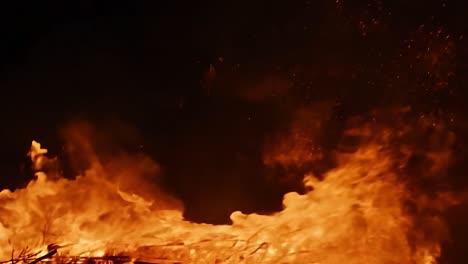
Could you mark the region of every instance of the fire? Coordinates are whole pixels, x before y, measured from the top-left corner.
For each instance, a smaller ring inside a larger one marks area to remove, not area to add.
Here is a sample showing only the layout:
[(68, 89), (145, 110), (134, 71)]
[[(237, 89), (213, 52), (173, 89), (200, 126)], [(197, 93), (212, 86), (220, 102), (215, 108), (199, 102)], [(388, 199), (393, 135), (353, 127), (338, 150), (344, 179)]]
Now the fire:
[[(408, 131), (381, 129), (376, 133), (370, 127), (348, 130), (348, 135), (362, 135), (369, 139), (363, 141), (355, 152), (337, 154), (337, 167), (327, 172), (323, 180), (318, 180), (312, 173), (304, 176), (304, 185), (310, 190), (305, 194), (289, 193), (284, 196), (284, 210), (272, 215), (244, 214), (237, 211), (231, 214), (232, 225), (195, 224), (183, 219), (182, 214), (183, 209), (177, 206), (165, 205), (167, 198), (156, 197), (152, 200), (137, 190), (128, 190), (109, 167), (95, 159), (89, 170), (74, 179), (52, 178), (45, 172), (39, 172), (26, 188), (13, 191), (3, 190), (0, 194), (0, 260), (16, 259), (24, 262), (27, 257), (45, 255), (53, 249), (57, 250), (56, 258), (116, 256), (131, 256), (128, 262), (141, 261), (157, 263), (332, 263), (363, 263), (434, 264), (441, 252), (441, 241), (447, 237), (446, 227), (436, 212), (425, 216), (422, 212), (427, 209), (437, 212), (451, 203), (450, 195), (441, 192), (430, 196), (411, 188), (410, 184), (401, 177), (401, 169), (409, 160), (408, 149), (400, 147), (401, 157), (395, 157), (393, 139)], [(46, 157), (47, 151), (34, 141), (30, 152), (35, 168), (41, 169), (49, 162), (55, 162)], [(442, 163), (450, 158), (445, 151), (429, 153), (434, 159), (443, 158)], [(446, 165), (439, 162), (434, 165), (435, 171)], [(418, 213), (411, 209), (416, 206)]]

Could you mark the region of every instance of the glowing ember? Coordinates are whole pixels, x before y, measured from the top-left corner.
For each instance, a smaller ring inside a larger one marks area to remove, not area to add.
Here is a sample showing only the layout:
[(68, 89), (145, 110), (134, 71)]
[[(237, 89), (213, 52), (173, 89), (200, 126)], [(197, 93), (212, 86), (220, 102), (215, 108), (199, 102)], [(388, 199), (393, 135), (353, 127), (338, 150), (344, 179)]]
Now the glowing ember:
[[(20, 259), (28, 254), (44, 255), (52, 249), (57, 249), (56, 258), (77, 257), (129, 256), (136, 260), (157, 263), (164, 261), (187, 263), (327, 263), (425, 264), (436, 263), (440, 252), (440, 243), (446, 234), (445, 227), (435, 213), (421, 227), (421, 220), (406, 206), (409, 200), (420, 208), (438, 208), (446, 196), (439, 194), (430, 198), (409, 189), (408, 185), (399, 176), (399, 170), (408, 160), (409, 155), (404, 155), (397, 160), (393, 154), (390, 140), (393, 134), (403, 134), (404, 130), (394, 132), (383, 129), (376, 133), (367, 129), (347, 131), (351, 135), (360, 134), (370, 138), (353, 153), (338, 155), (338, 166), (326, 174), (324, 180), (320, 181), (311, 174), (305, 176), (304, 184), (312, 190), (305, 194), (289, 193), (284, 196), (284, 210), (273, 215), (244, 214), (236, 211), (231, 215), (232, 225), (195, 224), (182, 219), (182, 209), (161, 205), (158, 196), (151, 202), (135, 189), (133, 193), (125, 189), (120, 180), (109, 167), (94, 160), (90, 169), (75, 179), (49, 179), (47, 173), (39, 172), (26, 188), (11, 192), (7, 190), (0, 191), (0, 260)], [(33, 142), (30, 154), (36, 168), (41, 168), (50, 161), (45, 156), (46, 152), (37, 142)], [(405, 154), (409, 150), (402, 148), (401, 152)], [(433, 233), (427, 236), (427, 229)], [(435, 159), (441, 156), (433, 154)]]

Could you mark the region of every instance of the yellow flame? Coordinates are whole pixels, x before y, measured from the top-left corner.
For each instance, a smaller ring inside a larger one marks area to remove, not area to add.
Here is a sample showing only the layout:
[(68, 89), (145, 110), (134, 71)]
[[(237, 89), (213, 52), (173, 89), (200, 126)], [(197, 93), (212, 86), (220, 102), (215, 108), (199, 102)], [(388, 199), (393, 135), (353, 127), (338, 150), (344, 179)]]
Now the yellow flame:
[[(384, 263), (433, 264), (440, 254), (440, 238), (426, 239), (413, 216), (405, 210), (405, 200), (418, 201), (422, 207), (430, 205), (433, 201), (410, 192), (407, 185), (399, 179), (397, 166), (386, 145), (381, 142), (363, 143), (355, 153), (339, 155), (337, 168), (328, 172), (322, 182), (309, 173), (304, 178), (304, 184), (314, 190), (305, 194), (289, 193), (284, 196), (284, 210), (272, 215), (244, 214), (240, 212), (232, 212), (232, 225), (197, 224), (182, 220), (182, 210), (152, 208), (155, 201), (149, 201), (136, 192), (132, 193), (122, 190), (116, 182), (110, 180), (104, 167), (97, 163), (83, 175), (73, 180), (64, 179), (48, 180), (46, 173), (39, 172), (36, 179), (30, 182), (26, 188), (11, 192), (7, 190), (0, 191), (0, 259), (7, 260), (27, 247), (31, 252), (46, 251), (46, 246), (52, 243), (65, 246), (59, 249), (60, 255), (79, 256), (129, 255), (134, 259), (163, 259), (186, 263), (355, 263), (380, 264)], [(47, 151), (34, 141), (31, 147), (30, 155), (37, 169), (45, 162)], [(444, 223), (434, 218), (429, 227), (436, 233), (444, 233)], [(380, 138), (388, 138), (387, 133), (382, 133)]]

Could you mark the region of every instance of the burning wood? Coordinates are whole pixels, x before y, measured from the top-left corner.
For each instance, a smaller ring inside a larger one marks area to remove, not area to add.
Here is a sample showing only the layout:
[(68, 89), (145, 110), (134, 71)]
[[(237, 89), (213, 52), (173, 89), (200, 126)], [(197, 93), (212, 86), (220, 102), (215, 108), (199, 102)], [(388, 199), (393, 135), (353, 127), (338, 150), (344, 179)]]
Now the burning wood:
[(41, 264), (117, 264), (134, 263), (130, 257), (122, 256), (117, 256), (95, 257), (86, 257), (74, 256), (76, 257), (70, 256), (56, 256), (42, 261)]
[(39, 256), (41, 252), (33, 253), (27, 253), (29, 249), (23, 249), (25, 250), (21, 251), (17, 258), (14, 258), (14, 252), (12, 252), (12, 257), (10, 260), (6, 261), (1, 261), (0, 264), (6, 264), (10, 263), (13, 264), (17, 263), (36, 264), (46, 261), (46, 260), (51, 258), (57, 253), (57, 249), (54, 249), (43, 255)]
[(36, 258), (39, 253), (33, 254), (27, 254), (21, 255), (16, 258), (6, 261), (1, 261), (0, 264), (126, 264), (130, 263), (135, 264), (174, 264), (183, 263), (175, 260), (163, 259), (151, 259), (153, 260), (145, 259), (135, 259), (128, 256), (112, 256), (94, 257), (72, 256), (57, 256), (57, 250), (55, 249), (41, 256)]

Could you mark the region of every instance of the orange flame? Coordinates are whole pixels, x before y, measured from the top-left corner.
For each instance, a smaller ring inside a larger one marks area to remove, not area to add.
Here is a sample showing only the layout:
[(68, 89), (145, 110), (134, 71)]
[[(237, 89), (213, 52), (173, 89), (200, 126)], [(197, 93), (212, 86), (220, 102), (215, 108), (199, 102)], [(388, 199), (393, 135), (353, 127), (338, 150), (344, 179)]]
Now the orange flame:
[[(231, 213), (232, 225), (195, 224), (183, 219), (182, 210), (176, 206), (155, 206), (159, 200), (151, 200), (136, 192), (124, 190), (117, 179), (108, 174), (117, 172), (95, 160), (90, 169), (75, 179), (49, 179), (46, 173), (38, 172), (35, 180), (31, 181), (26, 188), (11, 192), (7, 190), (0, 191), (0, 260), (16, 258), (21, 250), (27, 249), (31, 252), (47, 252), (47, 246), (53, 244), (59, 246), (58, 253), (63, 256), (85, 256), (124, 255), (148, 261), (169, 260), (185, 263), (366, 263), (435, 264), (441, 252), (440, 242), (447, 236), (446, 228), (440, 217), (433, 213), (430, 217), (417, 217), (407, 206), (408, 201), (416, 203), (419, 208), (442, 208), (453, 202), (450, 195), (440, 193), (431, 197), (410, 189), (409, 184), (400, 178), (399, 168), (409, 160), (407, 154), (397, 160), (393, 154), (392, 136), (403, 134), (405, 130), (394, 131), (382, 129), (377, 133), (368, 127), (348, 131), (348, 135), (360, 135), (371, 139), (363, 142), (355, 153), (337, 154), (338, 166), (326, 174), (324, 180), (320, 181), (311, 174), (305, 175), (303, 184), (311, 190), (307, 194), (289, 193), (284, 196), (284, 210), (272, 215), (244, 214), (240, 212)], [(40, 169), (48, 160), (39, 143), (33, 141), (30, 154), (36, 168)], [(440, 152), (444, 158), (440, 163), (435, 163), (433, 168), (439, 171), (449, 157), (445, 152)], [(408, 149), (402, 148), (401, 153), (407, 153)], [(125, 178), (132, 171), (125, 171)]]

